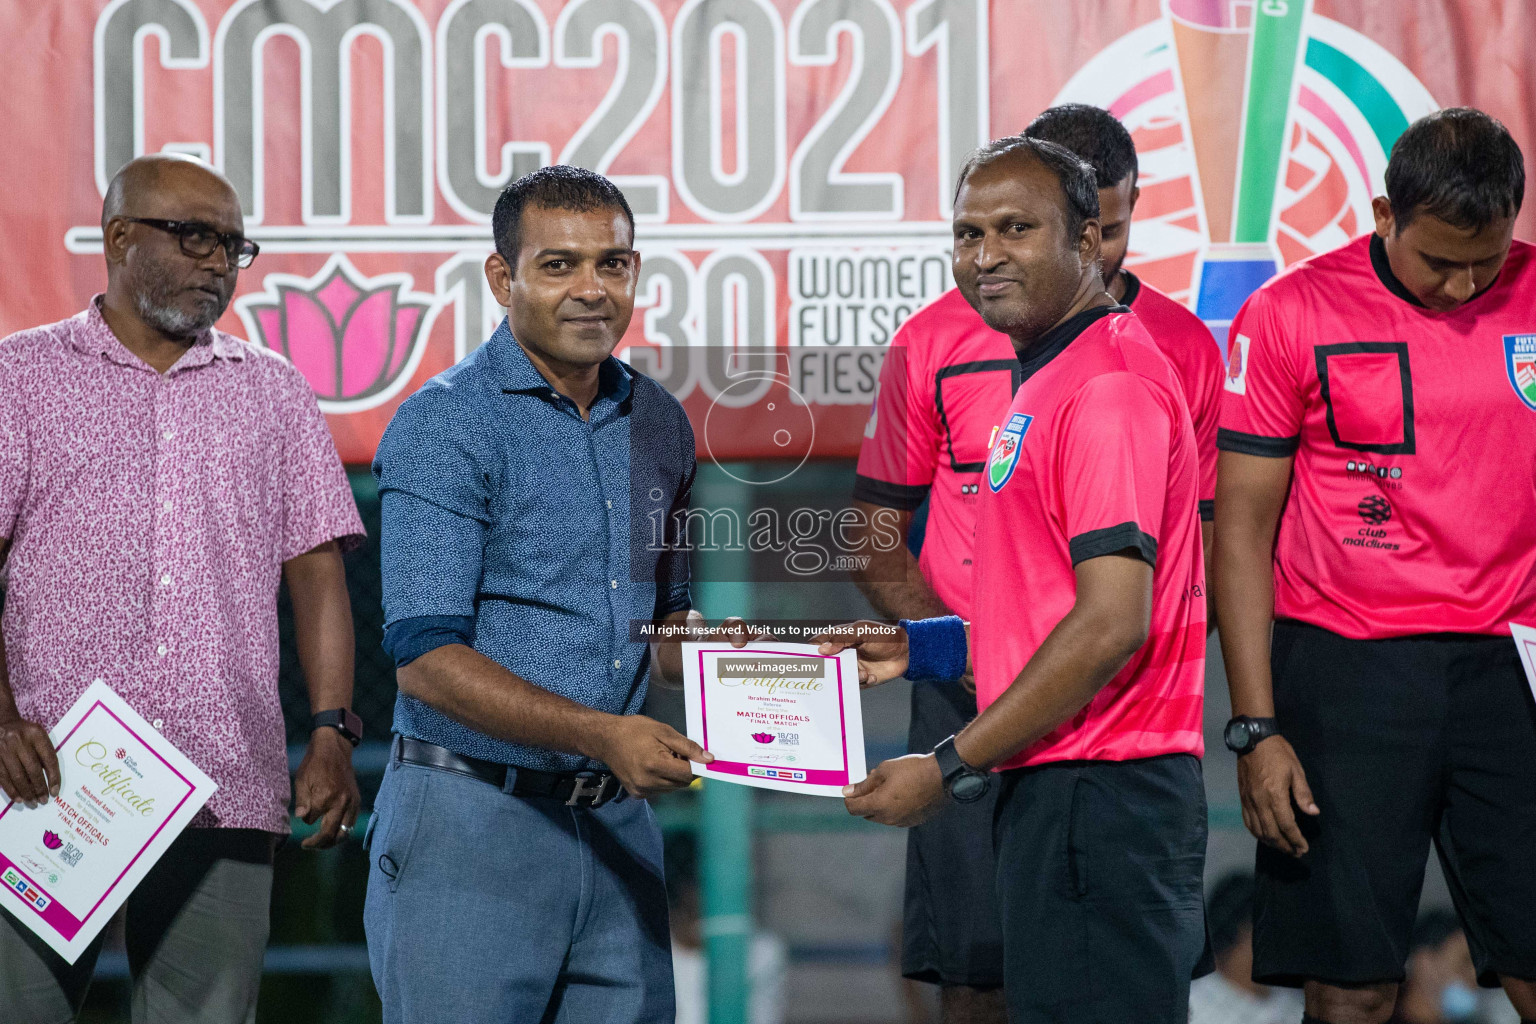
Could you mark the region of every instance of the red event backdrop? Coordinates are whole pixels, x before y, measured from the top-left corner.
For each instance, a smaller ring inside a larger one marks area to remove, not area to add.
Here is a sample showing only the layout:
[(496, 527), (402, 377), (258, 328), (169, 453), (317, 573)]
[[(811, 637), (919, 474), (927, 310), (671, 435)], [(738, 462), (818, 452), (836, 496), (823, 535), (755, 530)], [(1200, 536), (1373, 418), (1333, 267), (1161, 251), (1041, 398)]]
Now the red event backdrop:
[[(1019, 131), (1040, 108), (1071, 99), (1109, 107), (1134, 131), (1143, 181), (1129, 263), (1148, 280), (1196, 307), (1222, 338), (1234, 305), (1271, 270), (1365, 231), (1391, 142), (1409, 121), (1441, 105), (1475, 104), (1505, 121), (1529, 154), (1536, 151), (1536, 100), (1527, 57), (1536, 47), (1536, 6), (1512, 0), (757, 0), (76, 0), (4, 6), (7, 58), (0, 70), (9, 130), (0, 157), (0, 334), (71, 315), (104, 285), (97, 224), (103, 185), (134, 154), (169, 149), (201, 154), (226, 172), (243, 194), (247, 230), (264, 248), (220, 326), (286, 353), (312, 382), (346, 462), (366, 462), (395, 407), (422, 382), (480, 344), (500, 315), (481, 278), (496, 190), (513, 175), (555, 160), (599, 168), (619, 180), (637, 211), (644, 268), (628, 357), (669, 384), (701, 422), (700, 450), (719, 459), (848, 455), (855, 450), (886, 342), (904, 317), (949, 286), (947, 209), (951, 178), (966, 151), (990, 137)], [(766, 348), (767, 361), (725, 356)], [(1531, 206), (1518, 233), (1532, 237)]]

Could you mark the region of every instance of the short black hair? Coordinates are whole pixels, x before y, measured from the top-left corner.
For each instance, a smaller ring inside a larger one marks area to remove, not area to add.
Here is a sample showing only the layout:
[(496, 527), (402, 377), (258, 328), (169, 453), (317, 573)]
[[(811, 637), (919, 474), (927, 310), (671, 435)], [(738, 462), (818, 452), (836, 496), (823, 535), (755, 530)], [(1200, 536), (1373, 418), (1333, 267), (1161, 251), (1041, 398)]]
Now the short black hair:
[(1521, 150), (1504, 125), (1484, 112), (1468, 107), (1452, 107), (1437, 111), (1414, 122), (1394, 142), (1385, 175), (1386, 191), (1397, 230), (1407, 226), (1419, 213), (1427, 213), (1463, 230), (1481, 230), (1496, 220), (1518, 214), (1523, 200), (1525, 172)]
[(1254, 876), (1245, 872), (1233, 872), (1222, 877), (1213, 888), (1207, 902), (1206, 916), (1213, 949), (1217, 954), (1224, 954), (1234, 946), (1245, 928), (1251, 927), (1255, 886)]
[(972, 152), (960, 170), (955, 191), (955, 200), (969, 176), (977, 170), (1001, 159), (1017, 154), (1031, 156), (1055, 174), (1064, 193), (1068, 238), (1076, 238), (1086, 220), (1099, 218), (1100, 210), (1094, 168), (1070, 150), (1053, 142), (1019, 135), (995, 140)]
[(1055, 143), (1072, 151), (1093, 166), (1099, 189), (1117, 186), (1129, 173), (1134, 184), (1139, 171), (1136, 150), (1130, 134), (1123, 124), (1107, 110), (1082, 103), (1068, 103), (1049, 108), (1037, 116), (1024, 130), (1023, 136)]
[(606, 177), (594, 171), (569, 165), (550, 165), (529, 173), (508, 184), (499, 195), (492, 216), (493, 237), (497, 251), (512, 269), (516, 270), (522, 215), (528, 205), (584, 213), (605, 209), (621, 210), (629, 222), (633, 238), (634, 218), (623, 192)]

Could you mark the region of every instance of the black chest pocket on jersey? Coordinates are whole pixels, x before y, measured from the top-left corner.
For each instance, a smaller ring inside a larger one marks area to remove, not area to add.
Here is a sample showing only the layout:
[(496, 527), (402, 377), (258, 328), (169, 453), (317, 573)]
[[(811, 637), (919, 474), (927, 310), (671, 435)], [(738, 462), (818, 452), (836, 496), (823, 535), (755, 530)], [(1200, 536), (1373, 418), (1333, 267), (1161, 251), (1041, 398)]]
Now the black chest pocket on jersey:
[(1416, 450), (1412, 385), (1407, 344), (1400, 342), (1356, 342), (1314, 346), (1315, 359), (1329, 432), (1336, 447), (1383, 454), (1414, 454)]
[(963, 420), (960, 410), (977, 403), (995, 411), (995, 418), (983, 429), (989, 431), (992, 425), (1000, 425), (1021, 381), (1021, 369), (1017, 359), (975, 361), (942, 367), (936, 372), (935, 391), (937, 412), (944, 433), (943, 446), (952, 471), (958, 473), (979, 473), (985, 469), (989, 438), (957, 428)]

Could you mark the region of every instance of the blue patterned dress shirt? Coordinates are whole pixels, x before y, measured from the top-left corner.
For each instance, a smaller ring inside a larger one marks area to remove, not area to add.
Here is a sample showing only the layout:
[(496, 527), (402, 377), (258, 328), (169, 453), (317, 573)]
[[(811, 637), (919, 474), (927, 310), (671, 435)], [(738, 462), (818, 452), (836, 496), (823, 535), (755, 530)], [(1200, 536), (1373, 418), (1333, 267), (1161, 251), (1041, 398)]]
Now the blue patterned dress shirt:
[[(532, 684), (603, 712), (637, 713), (647, 695), (649, 644), (633, 638), (632, 622), (650, 622), (690, 606), (687, 555), (656, 539), (675, 537), (667, 527), (686, 506), (695, 470), (694, 435), (680, 404), (657, 383), (610, 356), (600, 367), (598, 396), (584, 421), (575, 404), (552, 388), (515, 341), (505, 318), (487, 342), (464, 360), (431, 380), (399, 408), (381, 442), (372, 468), (380, 489), (383, 596), (387, 645), (455, 625), (477, 650)], [(526, 768), (565, 772), (601, 767), (578, 755), (512, 743), (478, 732), (401, 692), (396, 701), (394, 731), (473, 757)]]

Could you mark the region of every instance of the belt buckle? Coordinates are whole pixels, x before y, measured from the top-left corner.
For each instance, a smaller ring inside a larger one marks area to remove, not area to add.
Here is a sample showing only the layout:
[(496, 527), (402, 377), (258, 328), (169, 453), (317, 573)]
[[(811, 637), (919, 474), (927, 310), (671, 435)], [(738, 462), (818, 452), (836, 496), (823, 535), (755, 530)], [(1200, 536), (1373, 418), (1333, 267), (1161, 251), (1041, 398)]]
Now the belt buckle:
[(615, 775), (580, 772), (575, 775), (573, 788), (570, 796), (565, 802), (565, 806), (598, 808), (616, 796), (617, 780)]

